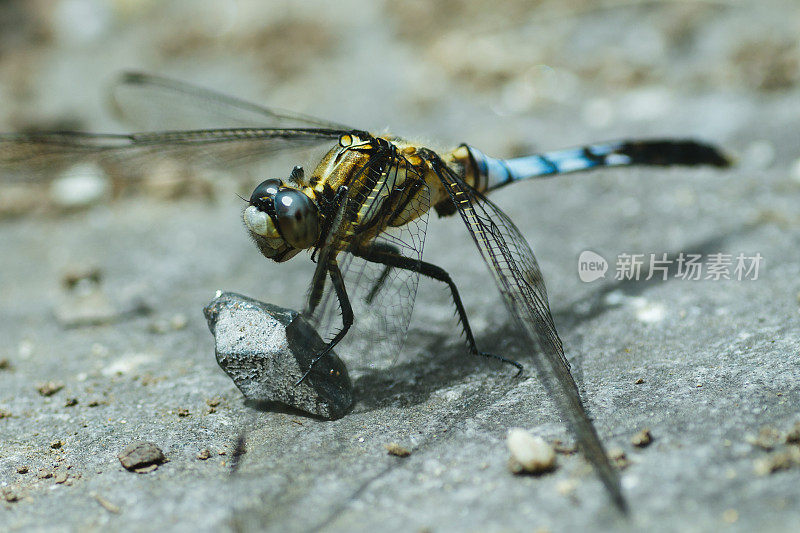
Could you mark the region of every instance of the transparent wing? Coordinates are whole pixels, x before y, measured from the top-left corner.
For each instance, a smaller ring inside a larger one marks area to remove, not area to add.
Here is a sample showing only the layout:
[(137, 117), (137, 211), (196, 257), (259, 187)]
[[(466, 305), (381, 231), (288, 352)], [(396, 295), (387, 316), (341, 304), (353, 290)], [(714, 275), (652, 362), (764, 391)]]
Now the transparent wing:
[(534, 360), (537, 373), (566, 420), (583, 452), (595, 468), (617, 505), (624, 509), (625, 505), (616, 471), (612, 466), (594, 427), (585, 410), (576, 385), (569, 371), (569, 365), (564, 355), (561, 341), (552, 319), (542, 274), (534, 255), (523, 236), (505, 213), (462, 180), (456, 173), (437, 158), (434, 163), (436, 171), (456, 206), (500, 291), (507, 308), (518, 326), (537, 349)]
[[(355, 363), (357, 368), (380, 368), (392, 365), (400, 353), (413, 309), (419, 278), (419, 270), (392, 268), (361, 257), (363, 249), (389, 251), (409, 259), (412, 265), (418, 265), (422, 257), (430, 204), (429, 190), (423, 179), (401, 158), (393, 158), (383, 163), (381, 157), (375, 157), (372, 163), (351, 182), (345, 209), (354, 221), (332, 238), (329, 246), (340, 249), (339, 262), (356, 319), (349, 333), (336, 348), (338, 354)], [(342, 324), (337, 297), (329, 283), (321, 302), (312, 318), (320, 334), (332, 336)], [(389, 224), (409, 219), (411, 221), (394, 227)]]
[(354, 129), (339, 124), (283, 110), (261, 106), (207, 89), (164, 77), (134, 72), (123, 73), (111, 87), (110, 104), (116, 116), (133, 128), (141, 131), (222, 128), (248, 127), (259, 128), (317, 128), (343, 130)]
[(75, 163), (96, 162), (102, 165), (110, 165), (117, 171), (131, 171), (141, 174), (141, 166), (165, 157), (190, 164), (225, 168), (253, 164), (281, 150), (304, 149), (335, 141), (345, 131), (316, 128), (298, 129), (235, 128), (224, 129), (123, 134), (98, 134), (71, 132), (57, 133), (0, 134), (0, 175), (4, 181), (35, 181), (48, 172), (56, 172)]

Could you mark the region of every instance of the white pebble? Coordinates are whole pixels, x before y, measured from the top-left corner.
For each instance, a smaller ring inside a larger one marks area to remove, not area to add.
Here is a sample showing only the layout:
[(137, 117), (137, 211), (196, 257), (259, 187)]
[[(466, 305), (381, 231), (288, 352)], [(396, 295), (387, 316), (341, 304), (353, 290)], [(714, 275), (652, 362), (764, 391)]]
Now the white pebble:
[(507, 440), (507, 445), (511, 455), (509, 466), (512, 472), (517, 473), (525, 472), (537, 474), (549, 471), (555, 467), (556, 455), (553, 447), (540, 437), (533, 435), (523, 428), (512, 428), (508, 431)]
[(662, 321), (666, 316), (666, 310), (663, 304), (646, 302), (638, 306), (637, 304), (635, 313), (638, 321), (646, 323), (656, 323)]
[(72, 167), (66, 171), (56, 180), (52, 183), (50, 191), (53, 202), (60, 207), (69, 208), (84, 207), (95, 203), (105, 195), (109, 188), (108, 177), (102, 169), (94, 164), (80, 164)]

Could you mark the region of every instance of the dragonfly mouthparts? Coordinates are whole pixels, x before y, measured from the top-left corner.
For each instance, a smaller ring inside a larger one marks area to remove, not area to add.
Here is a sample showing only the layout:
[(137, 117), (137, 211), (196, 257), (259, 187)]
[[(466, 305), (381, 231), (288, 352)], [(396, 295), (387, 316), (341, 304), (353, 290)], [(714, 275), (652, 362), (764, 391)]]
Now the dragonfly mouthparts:
[(255, 205), (249, 205), (244, 212), (244, 221), (248, 229), (254, 233), (265, 238), (278, 240), (284, 242), (269, 215), (264, 211), (260, 209)]

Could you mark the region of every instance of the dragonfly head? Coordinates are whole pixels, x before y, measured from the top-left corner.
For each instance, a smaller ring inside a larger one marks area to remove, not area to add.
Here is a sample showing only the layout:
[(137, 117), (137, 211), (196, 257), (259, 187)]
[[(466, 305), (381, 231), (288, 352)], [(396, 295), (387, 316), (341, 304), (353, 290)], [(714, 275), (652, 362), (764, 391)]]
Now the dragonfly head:
[[(314, 246), (319, 238), (320, 230), (320, 217), (318, 208), (314, 200), (300, 189), (285, 185), (280, 179), (269, 179), (264, 181), (255, 188), (244, 211), (243, 218), (248, 231), (263, 255), (277, 262), (282, 262), (291, 258), (301, 250)], [(297, 173), (303, 173), (297, 166), (292, 173), (292, 179), (296, 179)]]

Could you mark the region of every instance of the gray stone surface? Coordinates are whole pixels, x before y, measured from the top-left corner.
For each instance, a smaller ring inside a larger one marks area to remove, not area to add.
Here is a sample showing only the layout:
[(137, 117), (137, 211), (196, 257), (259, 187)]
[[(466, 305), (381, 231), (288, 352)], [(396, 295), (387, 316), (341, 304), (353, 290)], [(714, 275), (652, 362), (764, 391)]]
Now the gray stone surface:
[(328, 419), (342, 418), (353, 404), (352, 382), (344, 364), (334, 351), (329, 353), (312, 367), (312, 362), (325, 347), (325, 343), (311, 325), (296, 311), (261, 302), (233, 293), (221, 293), (203, 309), (209, 328), (214, 336), (217, 362), (233, 381), (248, 401), (277, 403)]
[[(403, 355), (388, 370), (350, 366), (357, 400), (351, 414), (333, 422), (246, 407), (240, 392), (218, 366), (202, 310), (218, 288), (299, 309), (314, 267), (304, 254), (285, 264), (267, 264), (250, 243), (240, 222), (241, 200), (264, 175), (284, 176), (298, 161), (283, 157), (270, 172), (221, 174), (166, 172), (135, 187), (112, 186), (116, 199), (82, 211), (65, 210), (49, 200), (46, 184), (2, 188), (0, 227), (0, 361), (0, 520), (0, 530), (244, 531), (392, 531), (669, 530), (792, 531), (800, 521), (800, 467), (765, 473), (762, 461), (793, 449), (781, 441), (770, 451), (755, 443), (763, 425), (784, 435), (800, 417), (799, 356), (800, 99), (796, 3), (584, 3), (511, 3), (449, 2), (434, 10), (428, 2), (244, 3), (148, 3), (71, 1), (32, 17), (23, 10), (50, 3), (4, 2), (0, 19), (0, 127), (79, 127), (121, 130), (101, 111), (104, 85), (122, 67), (149, 70), (205, 84), (255, 100), (367, 128), (422, 138), (433, 148), (467, 142), (492, 155), (517, 154), (621, 137), (691, 135), (721, 144), (738, 158), (732, 171), (669, 169), (613, 170), (516, 185), (493, 195), (528, 238), (542, 265), (555, 319), (583, 396), (605, 444), (623, 451), (628, 463), (621, 476), (632, 514), (626, 520), (612, 509), (601, 486), (580, 454), (561, 454), (556, 471), (539, 477), (517, 477), (508, 472), (505, 436), (509, 427), (523, 427), (548, 441), (570, 438), (532, 373), (515, 380), (508, 368), (466, 356), (445, 288), (423, 279)], [(447, 269), (460, 287), (480, 348), (530, 361), (460, 220), (431, 218), (424, 258)], [(611, 268), (604, 279), (582, 284), (577, 275), (577, 257), (588, 248), (613, 262), (620, 253), (762, 254), (758, 280), (615, 280)], [(123, 302), (148, 293), (160, 295), (151, 315), (133, 314), (116, 323), (64, 329), (53, 314), (63, 295), (60, 279), (78, 266), (100, 267), (105, 295)], [(171, 461), (144, 476), (125, 471), (116, 456), (134, 441), (153, 441)], [(248, 436), (248, 452), (234, 476), (228, 467), (235, 440), (243, 430)], [(654, 442), (640, 449), (630, 439), (648, 427)], [(390, 442), (412, 451), (406, 459), (386, 454)], [(49, 381), (64, 386), (47, 397), (36, 388)], [(163, 126), (179, 125), (167, 107)]]

